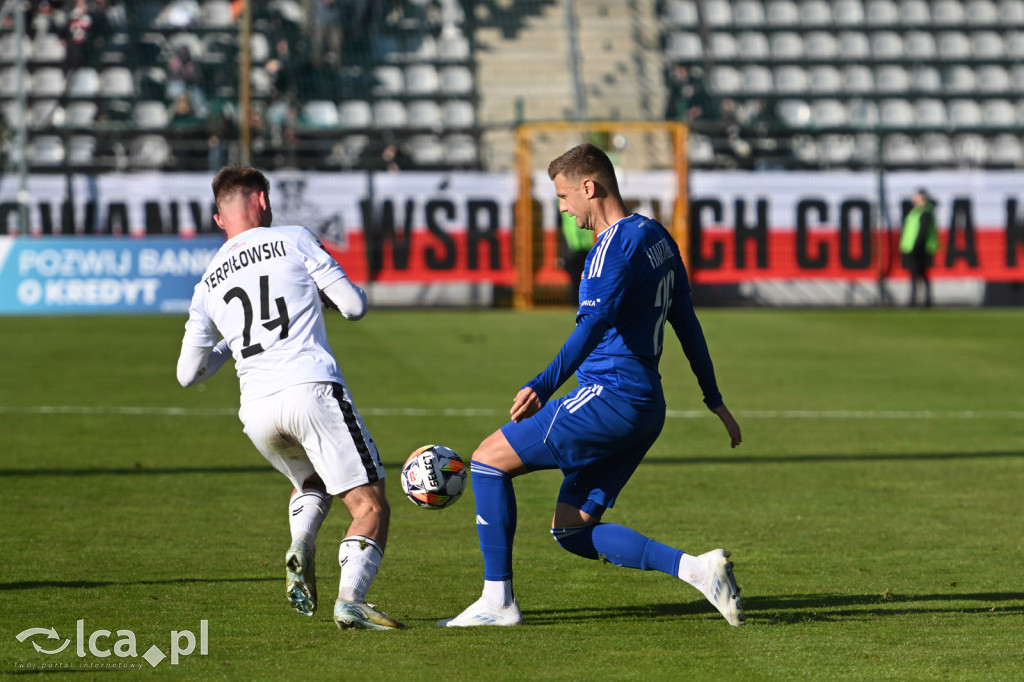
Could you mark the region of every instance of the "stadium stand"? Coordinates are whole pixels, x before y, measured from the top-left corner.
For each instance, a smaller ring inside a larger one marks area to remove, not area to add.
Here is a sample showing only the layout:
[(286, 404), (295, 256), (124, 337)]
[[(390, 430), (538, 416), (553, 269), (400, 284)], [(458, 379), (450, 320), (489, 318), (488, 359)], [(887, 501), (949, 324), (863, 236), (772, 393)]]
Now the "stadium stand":
[[(672, 0), (660, 3), (668, 88), (673, 87), (672, 72), (681, 65), (707, 85), (707, 95), (718, 100), (735, 100), (735, 111), (750, 112), (754, 104), (767, 102), (772, 123), (739, 120), (740, 125), (773, 138), (760, 159), (756, 139), (751, 158), (737, 158), (717, 121), (689, 120), (690, 127), (711, 139), (714, 154), (709, 155), (705, 144), (691, 148), (690, 162), (700, 167), (861, 166), (878, 164), (877, 154), (858, 154), (859, 144), (847, 142), (868, 134), (881, 136), (882, 162), (891, 167), (1016, 167), (1020, 157), (1022, 127), (1018, 104), (1024, 96), (1024, 69), (1018, 64), (1024, 52), (1024, 3), (1019, 0), (802, 0), (773, 0), (763, 3), (733, 0), (728, 21), (725, 8), (717, 8), (714, 23), (701, 14), (701, 1)], [(738, 42), (734, 53), (722, 49), (731, 34)], [(731, 71), (744, 73), (742, 86), (736, 88)], [(779, 149), (792, 150), (789, 158), (779, 158)], [(759, 69), (770, 69), (770, 79)]]
[[(253, 4), (249, 112), (254, 164), (324, 170), (379, 167), (382, 150), (398, 145), (414, 168), (511, 168), (513, 154), (512, 127), (519, 121), (576, 118), (639, 120), (679, 117), (691, 126), (690, 162), (706, 168), (861, 167), (883, 162), (899, 166), (1012, 167), (1019, 163), (1024, 97), (1024, 0), (604, 0), (584, 3), (565, 0), (411, 0), (401, 3), (342, 3), (339, 26), (317, 26), (321, 0), (277, 0)], [(114, 169), (141, 165), (140, 151), (157, 150), (154, 164), (173, 170), (206, 170), (226, 157), (204, 152), (209, 147), (237, 150), (241, 124), (239, 74), (239, 4), (224, 0), (110, 0), (101, 4), (28, 1), (28, 32), (20, 47), (27, 66), (22, 80), (17, 74), (18, 46), (10, 18), (0, 27), (0, 98), (5, 140), (14, 133), (19, 83), (25, 88), (30, 136), (44, 138), (28, 157), (43, 172)], [(340, 29), (339, 42), (318, 33), (319, 29)], [(575, 11), (575, 37), (568, 35), (569, 9)]]

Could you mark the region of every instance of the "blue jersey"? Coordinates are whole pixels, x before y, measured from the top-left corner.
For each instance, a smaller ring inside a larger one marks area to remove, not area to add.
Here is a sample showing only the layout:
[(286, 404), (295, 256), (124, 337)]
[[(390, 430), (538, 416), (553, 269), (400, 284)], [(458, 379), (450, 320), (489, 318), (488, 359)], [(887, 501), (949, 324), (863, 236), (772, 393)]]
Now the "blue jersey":
[(665, 228), (655, 220), (634, 214), (619, 221), (600, 234), (587, 259), (581, 286), (576, 328), (550, 366), (529, 384), (544, 402), (575, 371), (579, 386), (598, 386), (636, 406), (664, 404), (659, 367), (663, 348), (665, 323), (669, 322), (682, 345), (704, 394), (704, 401), (712, 410), (722, 404), (703, 332), (693, 310), (688, 279), (677, 245)]

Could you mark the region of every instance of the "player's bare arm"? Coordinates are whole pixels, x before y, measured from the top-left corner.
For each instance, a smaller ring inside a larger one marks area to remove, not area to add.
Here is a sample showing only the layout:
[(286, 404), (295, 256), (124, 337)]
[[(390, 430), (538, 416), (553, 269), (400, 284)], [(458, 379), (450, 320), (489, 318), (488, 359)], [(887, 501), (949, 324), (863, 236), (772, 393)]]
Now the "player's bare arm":
[(524, 387), (517, 393), (510, 411), (511, 420), (517, 423), (536, 414), (542, 407), (541, 401), (532, 387)]
[(738, 424), (727, 407), (724, 404), (712, 410), (720, 419), (724, 425), (731, 439), (731, 447), (736, 448), (742, 441), (741, 431)]

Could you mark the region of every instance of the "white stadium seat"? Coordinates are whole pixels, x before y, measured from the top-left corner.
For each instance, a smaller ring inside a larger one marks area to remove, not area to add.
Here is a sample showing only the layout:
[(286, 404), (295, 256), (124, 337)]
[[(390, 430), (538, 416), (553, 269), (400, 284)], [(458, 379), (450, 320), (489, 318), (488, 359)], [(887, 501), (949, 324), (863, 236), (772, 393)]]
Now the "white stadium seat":
[(738, 0), (733, 6), (733, 21), (735, 26), (740, 27), (762, 27), (766, 20), (764, 4), (758, 0)]
[(740, 74), (738, 70), (730, 66), (717, 65), (711, 73), (710, 81), (712, 92), (727, 95), (736, 93), (741, 91), (743, 82)]
[(832, 66), (815, 66), (810, 69), (809, 74), (809, 80), (810, 90), (815, 93), (840, 93), (843, 89), (843, 77), (837, 68)]
[(751, 60), (762, 60), (767, 59), (770, 55), (770, 49), (767, 36), (762, 32), (757, 32), (749, 31), (738, 34), (736, 40), (736, 44), (738, 55), (744, 59)]
[(797, 59), (804, 56), (803, 41), (799, 33), (788, 31), (780, 31), (772, 34), (769, 39), (770, 47), (772, 55), (775, 59)]
[(463, 100), (452, 100), (444, 103), (442, 107), (442, 120), (444, 127), (448, 130), (462, 130), (471, 128), (475, 125), (476, 119), (474, 107), (471, 102)]
[(937, 49), (934, 36), (931, 32), (923, 31), (910, 31), (905, 34), (904, 39), (904, 48), (907, 58), (914, 60), (930, 60), (935, 58), (937, 54)]
[(859, 25), (863, 23), (865, 19), (864, 8), (860, 0), (835, 0), (833, 7), (833, 13), (834, 21), (837, 25), (844, 26), (850, 26)]
[(374, 126), (378, 128), (403, 128), (407, 126), (408, 122), (407, 112), (401, 101), (395, 100), (378, 100), (373, 104), (374, 122)]
[(989, 144), (985, 138), (980, 135), (974, 133), (955, 135), (953, 141), (954, 156), (957, 162), (962, 165), (975, 166), (986, 163), (989, 155)]
[(831, 32), (821, 31), (811, 31), (805, 35), (804, 40), (805, 53), (808, 58), (815, 59), (833, 59), (839, 56), (839, 43), (835, 37)]
[(467, 134), (452, 134), (444, 137), (442, 141), (444, 148), (444, 157), (446, 162), (458, 166), (463, 166), (475, 164), (478, 160), (478, 155), (476, 142), (472, 136)]
[(982, 106), (982, 116), (983, 120), (986, 125), (998, 127), (1018, 125), (1017, 113), (1015, 108), (1012, 103), (1007, 100), (1000, 99), (986, 100)]
[(935, 67), (929, 66), (919, 66), (914, 68), (911, 74), (910, 88), (915, 91), (920, 92), (938, 92), (942, 90), (942, 82), (940, 73)]
[(936, 128), (943, 127), (947, 124), (947, 117), (945, 105), (941, 100), (929, 98), (916, 100), (914, 106), (914, 115), (917, 125), (924, 127)]
[(976, 75), (971, 67), (964, 65), (954, 65), (946, 69), (944, 75), (945, 90), (949, 93), (965, 93), (974, 92), (977, 87), (977, 80)]
[(416, 100), (408, 103), (407, 107), (409, 120), (411, 125), (417, 128), (421, 128), (440, 129), (442, 125), (442, 113), (441, 106), (436, 100)]
[(1018, 167), (1024, 165), (1024, 151), (1020, 138), (1016, 135), (1008, 133), (1004, 133), (996, 136), (991, 140), (988, 157), (988, 162), (996, 165)]
[(964, 33), (956, 31), (946, 31), (938, 33), (937, 44), (938, 56), (944, 60), (961, 60), (970, 57), (972, 48), (970, 39)]
[(300, 112), (299, 120), (301, 124), (308, 127), (330, 129), (340, 126), (340, 117), (337, 105), (333, 101), (327, 100), (310, 100), (303, 105)]
[(875, 58), (886, 59), (902, 59), (904, 56), (904, 49), (903, 40), (900, 35), (894, 31), (878, 31), (871, 35), (870, 42), (872, 54)]
[(775, 70), (774, 78), (776, 90), (781, 94), (800, 94), (806, 92), (809, 86), (809, 80), (806, 71), (800, 66), (791, 65), (778, 67)]
[(858, 61), (866, 59), (871, 56), (871, 50), (869, 40), (865, 33), (854, 31), (845, 31), (839, 34), (839, 54), (842, 59), (850, 61)]
[(670, 26), (675, 27), (696, 27), (699, 23), (699, 16), (697, 6), (695, 0), (669, 0), (665, 7), (664, 16)]
[(738, 51), (736, 39), (731, 33), (719, 32), (715, 32), (710, 35), (709, 43), (711, 55), (715, 60), (727, 59), (731, 59), (737, 56)]
[(774, 82), (772, 73), (770, 69), (764, 66), (758, 65), (753, 65), (743, 68), (743, 81), (742, 86), (745, 92), (756, 94), (770, 94), (774, 89)]
[(846, 91), (857, 94), (864, 94), (869, 93), (875, 90), (875, 82), (874, 75), (869, 67), (862, 65), (852, 65), (843, 68), (843, 86)]
[(975, 73), (977, 77), (977, 87), (980, 92), (990, 93), (1003, 92), (1013, 89), (1013, 86), (1010, 75), (1005, 67), (998, 65), (985, 65), (977, 68)]
[(900, 23), (907, 26), (926, 26), (931, 24), (931, 11), (927, 0), (903, 0), (899, 7)]
[(846, 108), (839, 100), (831, 99), (823, 99), (814, 101), (811, 106), (811, 114), (812, 124), (817, 127), (839, 127), (847, 125), (849, 121)]
[(811, 110), (809, 105), (805, 101), (793, 99), (783, 99), (778, 102), (777, 107), (777, 112), (780, 120), (786, 125), (793, 128), (805, 128), (811, 123)]
[(900, 23), (899, 9), (895, 2), (891, 0), (867, 0), (865, 11), (866, 22), (871, 25), (876, 26), (892, 26)]
[(166, 128), (170, 121), (170, 117), (167, 106), (162, 101), (140, 101), (135, 104), (132, 111), (132, 121), (140, 129), (154, 130)]
[(436, 135), (428, 134), (412, 135), (408, 141), (408, 147), (409, 153), (416, 165), (423, 166), (437, 165), (444, 162), (445, 150), (440, 140)]
[(712, 27), (720, 27), (732, 25), (732, 9), (730, 3), (726, 0), (704, 0), (703, 4), (705, 13), (705, 19), (708, 25)]
[(832, 24), (832, 11), (830, 5), (824, 0), (803, 0), (800, 5), (800, 21), (803, 26), (826, 26)]
[(967, 0), (964, 7), (964, 11), (967, 23), (973, 25), (997, 25), (1000, 21), (999, 10), (994, 2), (990, 0)]
[(1024, 3), (1019, 0), (1000, 0), (998, 8), (999, 12), (999, 21), (1004, 25), (1017, 25), (1024, 24)]
[(875, 81), (878, 91), (884, 93), (902, 93), (909, 89), (910, 83), (910, 75), (903, 66), (894, 64), (887, 64), (877, 68), (875, 74)]
[(800, 12), (796, 3), (791, 0), (770, 0), (767, 5), (766, 16), (767, 23), (774, 26), (795, 26), (799, 25), (800, 19)]
[(1000, 34), (994, 31), (980, 31), (974, 33), (970, 36), (971, 52), (974, 57), (981, 59), (1002, 59), (1005, 55), (1005, 51), (1004, 42)]
[(868, 99), (853, 99), (848, 102), (847, 106), (849, 122), (853, 127), (861, 129), (873, 129), (878, 123), (880, 118), (878, 105), (875, 101)]
[(697, 33), (681, 32), (677, 31), (670, 34), (666, 48), (668, 55), (672, 60), (681, 61), (688, 61), (703, 59), (703, 48), (701, 38)]
[(982, 120), (981, 107), (974, 100), (958, 99), (947, 103), (948, 114), (950, 123), (954, 128), (975, 127), (982, 124)]
[(917, 147), (914, 141), (910, 136), (903, 134), (894, 134), (892, 135), (886, 135), (883, 140), (882, 153), (883, 162), (887, 164), (898, 165), (911, 165), (919, 163), (920, 159), (920, 155)]
[(932, 5), (932, 17), (934, 25), (943, 26), (962, 26), (966, 19), (962, 0), (935, 0)]
[(41, 135), (33, 138), (29, 143), (26, 157), (30, 165), (37, 166), (55, 166), (63, 164), (65, 157), (65, 150), (63, 142), (58, 135)]
[(929, 165), (947, 165), (955, 162), (955, 156), (952, 143), (948, 135), (941, 133), (924, 133), (917, 141), (922, 163)]
[(370, 103), (364, 100), (348, 100), (341, 102), (338, 106), (340, 127), (347, 129), (358, 129), (370, 127), (373, 122), (373, 113)]
[(913, 126), (915, 123), (915, 119), (913, 106), (907, 100), (901, 99), (887, 99), (880, 102), (879, 108), (880, 122), (882, 126), (899, 128)]

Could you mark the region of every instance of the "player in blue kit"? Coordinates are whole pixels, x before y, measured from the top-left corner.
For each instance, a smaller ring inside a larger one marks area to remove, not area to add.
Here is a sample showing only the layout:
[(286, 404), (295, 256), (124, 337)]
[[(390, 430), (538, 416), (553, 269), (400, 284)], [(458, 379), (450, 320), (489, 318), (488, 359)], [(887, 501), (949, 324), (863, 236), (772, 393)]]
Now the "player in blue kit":
[[(653, 540), (629, 528), (600, 520), (663, 429), (666, 408), (658, 367), (662, 351), (665, 321), (670, 323), (683, 348), (704, 395), (704, 403), (723, 421), (733, 448), (741, 443), (740, 427), (722, 401), (703, 332), (694, 311), (686, 272), (676, 244), (662, 225), (644, 216), (627, 213), (610, 159), (593, 144), (578, 145), (550, 163), (548, 172), (560, 201), (560, 210), (575, 218), (580, 229), (594, 230), (597, 239), (589, 254), (581, 284), (576, 327), (550, 365), (517, 393), (510, 411), (511, 421), (484, 440), (473, 454), (471, 466), (478, 534), (485, 567), (483, 596), (459, 615), (437, 624), (450, 627), (521, 624), (523, 617), (512, 588), (512, 546), (516, 525), (516, 505), (512, 478), (532, 471), (558, 468), (565, 474), (552, 519), (552, 536), (565, 550), (589, 559), (602, 558), (619, 566), (664, 572), (697, 587), (734, 627), (743, 624), (744, 615), (728, 552), (720, 548), (695, 556)], [(575, 372), (578, 387), (562, 398), (548, 402), (550, 397)]]

